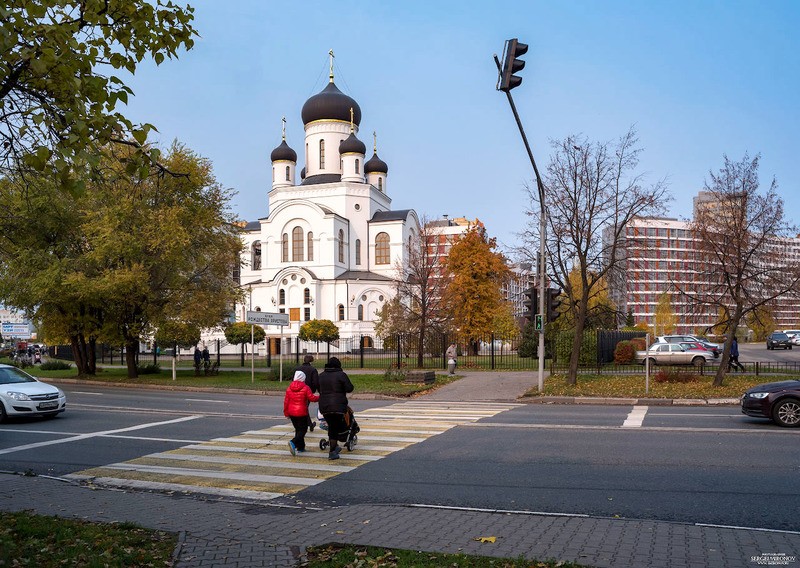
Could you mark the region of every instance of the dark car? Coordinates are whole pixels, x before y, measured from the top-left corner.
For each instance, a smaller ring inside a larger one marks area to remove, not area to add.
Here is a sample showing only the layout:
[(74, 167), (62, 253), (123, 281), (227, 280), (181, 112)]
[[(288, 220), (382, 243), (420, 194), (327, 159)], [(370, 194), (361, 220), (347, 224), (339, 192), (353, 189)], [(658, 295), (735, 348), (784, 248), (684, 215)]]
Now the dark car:
[(785, 381), (762, 384), (747, 390), (741, 398), (741, 412), (749, 416), (772, 419), (778, 425), (788, 427), (800, 427), (800, 380)]
[(766, 339), (767, 350), (774, 349), (778, 347), (785, 349), (792, 349), (792, 344), (791, 340), (787, 334), (782, 332), (774, 332)]

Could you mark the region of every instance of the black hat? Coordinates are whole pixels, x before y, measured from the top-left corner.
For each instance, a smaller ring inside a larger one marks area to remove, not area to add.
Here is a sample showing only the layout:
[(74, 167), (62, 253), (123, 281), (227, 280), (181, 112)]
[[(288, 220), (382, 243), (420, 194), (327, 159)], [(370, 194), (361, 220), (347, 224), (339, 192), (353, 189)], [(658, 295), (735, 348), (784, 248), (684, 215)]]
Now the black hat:
[(326, 367), (331, 368), (336, 368), (341, 369), (341, 363), (339, 359), (337, 357), (333, 356), (328, 361)]

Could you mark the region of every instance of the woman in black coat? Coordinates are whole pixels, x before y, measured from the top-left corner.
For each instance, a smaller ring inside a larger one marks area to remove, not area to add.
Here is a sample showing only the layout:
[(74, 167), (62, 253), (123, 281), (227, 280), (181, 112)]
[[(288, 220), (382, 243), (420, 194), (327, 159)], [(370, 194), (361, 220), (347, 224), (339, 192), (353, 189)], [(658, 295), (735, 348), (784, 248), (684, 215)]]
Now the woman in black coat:
[(324, 371), (319, 374), (319, 409), (328, 424), (328, 434), (330, 446), (329, 455), (330, 460), (338, 459), (341, 450), (338, 446), (339, 436), (346, 432), (348, 427), (345, 421), (345, 416), (348, 410), (348, 403), (347, 394), (353, 392), (354, 388), (348, 376), (341, 368), (341, 363), (337, 357), (331, 357), (325, 367)]

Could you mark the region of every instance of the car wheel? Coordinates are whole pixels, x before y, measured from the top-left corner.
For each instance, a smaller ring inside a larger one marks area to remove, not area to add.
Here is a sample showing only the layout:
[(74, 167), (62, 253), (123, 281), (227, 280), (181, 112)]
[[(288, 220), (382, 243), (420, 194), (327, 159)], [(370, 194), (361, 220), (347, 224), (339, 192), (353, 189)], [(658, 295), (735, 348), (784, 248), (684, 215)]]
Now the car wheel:
[(705, 358), (700, 356), (697, 356), (692, 359), (692, 364), (696, 367), (701, 367), (705, 365)]
[(2, 423), (6, 421), (7, 415), (4, 405), (2, 401), (0, 401), (0, 423)]
[(794, 399), (784, 399), (776, 404), (773, 409), (773, 419), (778, 425), (786, 427), (796, 427), (800, 426), (800, 400)]
[(656, 359), (652, 358), (651, 358), (648, 359), (649, 363), (649, 366), (652, 367), (656, 365)]

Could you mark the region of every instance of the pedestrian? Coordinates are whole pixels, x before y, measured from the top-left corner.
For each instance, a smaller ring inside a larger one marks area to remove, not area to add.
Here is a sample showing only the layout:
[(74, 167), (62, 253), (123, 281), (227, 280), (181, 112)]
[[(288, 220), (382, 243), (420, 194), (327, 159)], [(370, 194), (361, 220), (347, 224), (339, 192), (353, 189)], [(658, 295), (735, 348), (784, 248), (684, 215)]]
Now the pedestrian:
[(202, 354), (198, 346), (196, 346), (194, 352), (194, 362), (195, 374), (199, 374), (202, 358)]
[(204, 347), (201, 353), (202, 360), (205, 373), (208, 374), (210, 366), (210, 354), (206, 345)]
[(457, 364), (457, 348), (455, 343), (451, 343), (446, 352), (447, 363), (448, 363), (449, 374), (454, 375)]
[(289, 449), (293, 457), (298, 452), (305, 452), (305, 436), (308, 424), (308, 407), (309, 401), (319, 401), (319, 396), (312, 393), (309, 388), (305, 383), (306, 376), (302, 371), (297, 370), (294, 375), (293, 379), (286, 391), (284, 401), (284, 415), (291, 420), (295, 431), (294, 438), (288, 442)]
[(737, 366), (741, 371), (745, 371), (745, 367), (738, 361), (739, 355), (739, 351), (737, 337), (734, 335), (731, 346), (729, 358), (729, 370), (736, 370)]
[[(317, 393), (319, 389), (319, 374), (317, 369), (312, 364), (314, 358), (311, 354), (304, 355), (303, 364), (297, 369), (305, 373), (306, 378), (305, 383), (310, 389), (312, 393)], [(316, 426), (316, 423), (309, 414), (308, 423), (309, 432), (313, 432)]]
[(319, 374), (319, 408), (323, 415), (328, 426), (328, 437), (330, 446), (328, 460), (338, 459), (341, 449), (338, 445), (339, 437), (349, 429), (345, 419), (348, 409), (348, 403), (347, 394), (353, 392), (354, 388), (347, 374), (342, 370), (341, 363), (337, 357), (331, 357), (325, 366), (323, 372)]

